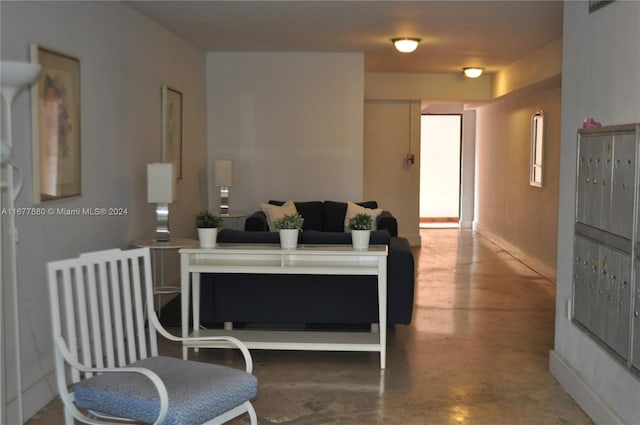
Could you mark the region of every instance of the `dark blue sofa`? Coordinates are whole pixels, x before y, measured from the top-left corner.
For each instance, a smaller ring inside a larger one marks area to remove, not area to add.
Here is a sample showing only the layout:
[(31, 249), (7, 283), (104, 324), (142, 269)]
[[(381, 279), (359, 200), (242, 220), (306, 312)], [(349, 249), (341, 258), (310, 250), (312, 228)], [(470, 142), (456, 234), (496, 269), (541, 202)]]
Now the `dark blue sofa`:
[[(303, 228), (304, 231), (311, 230), (331, 232), (344, 232), (344, 220), (347, 209), (347, 202), (323, 201), (309, 201), (307, 202), (294, 202), (297, 210), (304, 219)], [(250, 231), (269, 231), (266, 216), (263, 211), (256, 211), (245, 220), (245, 230)], [(392, 237), (398, 237), (397, 220), (389, 211), (383, 211), (376, 221), (376, 228), (379, 230), (386, 229)], [(366, 208), (374, 209), (378, 208), (377, 201), (366, 201), (357, 203), (357, 204)], [(283, 201), (270, 200), (268, 203), (274, 205), (284, 205)]]
[[(290, 324), (369, 324), (378, 322), (377, 278), (372, 276), (285, 275), (255, 274), (203, 274), (201, 286), (201, 323), (208, 324), (227, 322)], [(371, 232), (371, 244), (388, 244), (387, 293), (388, 302), (387, 317), (388, 324), (408, 324), (412, 321), (414, 289), (414, 258), (406, 238), (391, 237), (389, 231), (385, 229)], [(279, 244), (279, 234), (275, 232), (219, 229), (217, 243), (262, 243)], [(305, 230), (299, 234), (299, 244), (351, 244), (351, 234), (343, 232), (330, 232), (314, 230)]]

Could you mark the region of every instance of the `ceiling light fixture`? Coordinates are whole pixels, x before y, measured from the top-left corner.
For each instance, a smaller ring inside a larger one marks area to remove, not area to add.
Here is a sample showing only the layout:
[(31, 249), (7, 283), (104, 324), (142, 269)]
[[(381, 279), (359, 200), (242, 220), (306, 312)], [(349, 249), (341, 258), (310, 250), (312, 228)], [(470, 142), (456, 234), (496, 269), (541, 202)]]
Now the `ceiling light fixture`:
[(421, 39), (417, 38), (393, 38), (391, 40), (398, 51), (404, 53), (409, 53), (415, 51)]
[(484, 69), (485, 68), (471, 67), (466, 67), (464, 68), (463, 69), (464, 75), (469, 78), (478, 78), (483, 73)]

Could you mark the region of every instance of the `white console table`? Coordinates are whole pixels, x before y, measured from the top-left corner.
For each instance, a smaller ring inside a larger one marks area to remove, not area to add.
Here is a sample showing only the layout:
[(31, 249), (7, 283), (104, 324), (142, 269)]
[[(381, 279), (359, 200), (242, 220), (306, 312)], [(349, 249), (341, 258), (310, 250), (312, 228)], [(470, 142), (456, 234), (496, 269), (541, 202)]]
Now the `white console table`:
[[(181, 289), (182, 337), (189, 336), (189, 297), (191, 286), (193, 290), (193, 336), (231, 335), (241, 340), (251, 349), (339, 351), (366, 351), (379, 352), (381, 369), (385, 369), (386, 355), (387, 271), (387, 245), (371, 245), (367, 251), (356, 251), (349, 245), (300, 245), (295, 250), (284, 250), (276, 245), (218, 244), (214, 249), (181, 249)], [(200, 273), (254, 273), (279, 274), (371, 275), (377, 276), (380, 332), (326, 332), (284, 331), (200, 329)], [(184, 342), (183, 347), (183, 358), (187, 359), (188, 349), (232, 347), (220, 341), (207, 343)]]

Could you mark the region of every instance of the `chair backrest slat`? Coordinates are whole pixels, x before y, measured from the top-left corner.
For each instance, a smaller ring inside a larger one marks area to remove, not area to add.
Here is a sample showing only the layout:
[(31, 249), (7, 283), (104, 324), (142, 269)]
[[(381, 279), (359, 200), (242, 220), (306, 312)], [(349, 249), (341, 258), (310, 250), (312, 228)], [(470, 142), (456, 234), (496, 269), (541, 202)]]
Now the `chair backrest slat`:
[[(145, 255), (143, 258), (143, 272), (137, 275), (145, 280), (138, 286), (145, 291), (142, 299), (145, 304), (144, 311), (154, 312), (154, 297), (152, 277), (153, 276), (151, 266), (150, 255)], [(150, 324), (148, 328), (149, 348), (151, 356), (158, 356), (157, 334), (155, 326)]]
[(110, 259), (108, 263), (109, 267), (109, 285), (111, 290), (113, 319), (114, 320), (115, 340), (115, 348), (117, 352), (117, 366), (123, 366), (127, 365), (124, 348), (125, 340), (123, 328), (122, 313), (122, 302), (117, 261)]
[(96, 265), (89, 265), (88, 268), (87, 279), (88, 301), (91, 314), (91, 332), (93, 336), (93, 347), (95, 366), (99, 368), (104, 367), (104, 352), (102, 346), (102, 340), (101, 323), (100, 310), (98, 300), (98, 296), (96, 276)]
[[(157, 354), (157, 341), (154, 326), (146, 326), (146, 314), (154, 314), (149, 248), (141, 248), (127, 251), (115, 250), (104, 251), (83, 255), (75, 259), (48, 263), (50, 300), (57, 359), (61, 359), (66, 350), (72, 360), (88, 367), (118, 367)], [(87, 377), (75, 368), (67, 367), (66, 378), (58, 378), (60, 394), (67, 394), (70, 390), (69, 385)]]
[(99, 262), (97, 265), (98, 271), (98, 284), (100, 288), (102, 320), (101, 329), (101, 333), (104, 340), (106, 367), (115, 367), (113, 324), (111, 317), (111, 309), (110, 286), (107, 276), (107, 264), (103, 262)]
[[(137, 336), (138, 340), (137, 345), (139, 351), (138, 354), (141, 358), (147, 358), (147, 345), (145, 339), (145, 308), (142, 299), (142, 283), (140, 279), (140, 263), (134, 259), (131, 263), (131, 275), (133, 280), (132, 284), (134, 304), (143, 306), (143, 309), (135, 309), (133, 312), (135, 316), (135, 327), (137, 331)], [(155, 334), (155, 332), (151, 332), (150, 337)], [(151, 330), (152, 326), (149, 327)]]
[[(74, 283), (72, 273), (73, 268), (63, 269), (62, 277), (63, 291), (63, 301), (64, 321), (66, 333), (66, 338), (65, 338), (68, 349), (71, 353), (73, 361), (79, 361), (78, 356), (78, 344), (76, 330), (75, 308), (73, 298), (73, 285)], [(80, 372), (74, 369), (71, 378), (72, 382), (78, 382), (80, 379)]]
[(131, 281), (129, 271), (130, 268), (128, 259), (123, 259), (119, 264), (120, 279), (122, 283), (121, 289), (123, 305), (123, 317), (124, 321), (123, 330), (126, 334), (126, 341), (131, 342), (126, 344), (128, 359), (127, 364), (138, 360), (137, 353), (137, 344), (133, 342), (135, 338), (135, 324), (133, 320)]
[(75, 319), (76, 325), (79, 330), (78, 343), (83, 365), (84, 364), (92, 364), (91, 349), (91, 339), (89, 333), (89, 325), (90, 323), (87, 311), (87, 301), (85, 290), (86, 283), (84, 269), (81, 265), (76, 265), (72, 270), (72, 279), (75, 279), (76, 283), (74, 286), (75, 292), (75, 307), (77, 311)]

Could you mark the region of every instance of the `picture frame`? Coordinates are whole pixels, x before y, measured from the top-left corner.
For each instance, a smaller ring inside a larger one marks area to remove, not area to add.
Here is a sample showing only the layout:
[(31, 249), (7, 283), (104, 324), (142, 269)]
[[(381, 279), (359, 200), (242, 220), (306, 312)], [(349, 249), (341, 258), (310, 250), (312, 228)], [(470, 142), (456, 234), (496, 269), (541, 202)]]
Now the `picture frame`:
[(589, 13), (592, 13), (597, 10), (613, 2), (615, 0), (589, 0)]
[(42, 71), (31, 89), (32, 107), (33, 202), (38, 203), (81, 195), (82, 180), (81, 171), (81, 67), (79, 59), (32, 43), (30, 47), (31, 62), (42, 65)]
[(182, 93), (167, 86), (162, 86), (162, 150), (161, 161), (173, 164), (174, 175), (178, 181), (182, 178), (182, 141), (183, 97)]

